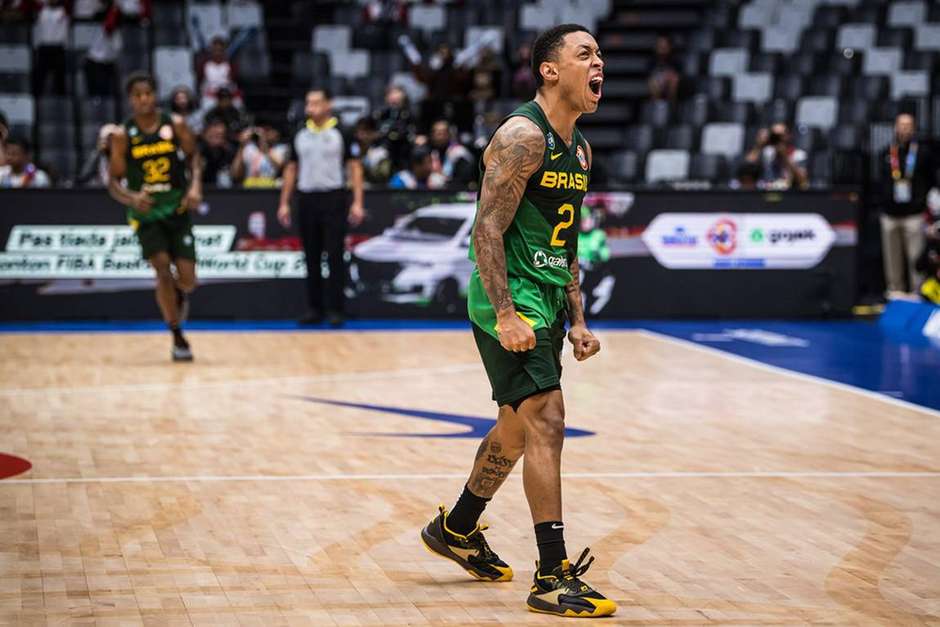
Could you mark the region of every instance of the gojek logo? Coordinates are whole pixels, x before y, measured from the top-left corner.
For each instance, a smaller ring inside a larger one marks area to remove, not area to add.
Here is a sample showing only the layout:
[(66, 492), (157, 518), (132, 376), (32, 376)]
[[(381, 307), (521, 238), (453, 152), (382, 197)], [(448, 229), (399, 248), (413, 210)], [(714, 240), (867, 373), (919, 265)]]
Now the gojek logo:
[[(393, 437), (438, 438), (447, 439), (464, 438), (479, 439), (486, 435), (495, 424), (495, 419), (415, 409), (340, 401), (307, 396), (295, 396), (294, 398), (318, 404), (405, 416), (462, 426), (468, 429), (453, 433), (420, 433), (406, 432), (384, 433), (353, 433), (359, 435)], [(565, 437), (579, 437), (595, 435), (593, 431), (565, 427)]]
[(539, 250), (534, 253), (533, 260), (533, 264), (535, 268), (551, 267), (560, 268), (564, 268), (568, 266), (564, 256), (549, 255), (543, 250)]

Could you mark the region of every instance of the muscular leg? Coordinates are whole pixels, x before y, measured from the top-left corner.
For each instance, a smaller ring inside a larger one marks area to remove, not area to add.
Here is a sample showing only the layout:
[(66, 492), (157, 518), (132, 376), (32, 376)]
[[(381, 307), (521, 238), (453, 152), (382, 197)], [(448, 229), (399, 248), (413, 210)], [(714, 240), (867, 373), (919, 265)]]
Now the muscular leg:
[(527, 398), (519, 407), (518, 415), (525, 429), (525, 438), (523, 478), (524, 487), (534, 524), (562, 520), (560, 465), (564, 434), (564, 403), (561, 390), (552, 390)]
[(477, 451), (474, 464), (467, 485), (475, 495), (485, 498), (492, 498), (512, 470), (516, 462), (525, 450), (525, 431), (519, 415), (508, 405), (500, 406), (496, 424), (484, 438)]
[(148, 260), (155, 271), (157, 280), (156, 291), (156, 299), (164, 320), (171, 327), (179, 323), (176, 291), (176, 282), (171, 271), (171, 260), (167, 252), (159, 252), (151, 256)]
[(181, 258), (177, 258), (174, 263), (176, 267), (177, 271), (176, 287), (185, 293), (188, 294), (194, 291), (196, 287), (195, 262), (192, 260)]

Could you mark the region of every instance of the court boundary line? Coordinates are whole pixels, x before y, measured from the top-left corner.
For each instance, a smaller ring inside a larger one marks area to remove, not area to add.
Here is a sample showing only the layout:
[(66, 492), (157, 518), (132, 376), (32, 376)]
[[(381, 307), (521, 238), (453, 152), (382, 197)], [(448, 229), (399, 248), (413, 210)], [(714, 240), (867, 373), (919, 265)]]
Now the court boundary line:
[(232, 379), (216, 381), (167, 382), (144, 383), (108, 384), (97, 386), (10, 388), (0, 388), (0, 396), (97, 393), (159, 390), (170, 388), (177, 390), (194, 390), (261, 385), (286, 384), (295, 383), (302, 384), (365, 380), (376, 378), (395, 378), (436, 374), (457, 374), (483, 368), (477, 363), (443, 365), (435, 367), (334, 373), (319, 375), (274, 377), (251, 379)]
[[(227, 475), (96, 477), (87, 477), (1, 479), (0, 485), (79, 484), (84, 483), (136, 483), (239, 482), (340, 481), (437, 480), (466, 479), (466, 473), (403, 474), (399, 473), (380, 474), (319, 474), (297, 475)], [(940, 471), (723, 471), (638, 471), (634, 472), (584, 472), (562, 473), (562, 478), (569, 479), (681, 479), (714, 478), (794, 479), (808, 478), (831, 479), (926, 478), (940, 478)], [(521, 480), (521, 473), (515, 473), (510, 479)]]
[(644, 328), (635, 330), (639, 334), (647, 338), (681, 346), (701, 352), (721, 357), (731, 361), (776, 374), (783, 375), (803, 381), (820, 384), (843, 391), (850, 392), (902, 408), (923, 413), (935, 418), (940, 418), (940, 410), (918, 404), (854, 385), (766, 363), (756, 359), (743, 356), (714, 347), (700, 344), (688, 339), (674, 336)]

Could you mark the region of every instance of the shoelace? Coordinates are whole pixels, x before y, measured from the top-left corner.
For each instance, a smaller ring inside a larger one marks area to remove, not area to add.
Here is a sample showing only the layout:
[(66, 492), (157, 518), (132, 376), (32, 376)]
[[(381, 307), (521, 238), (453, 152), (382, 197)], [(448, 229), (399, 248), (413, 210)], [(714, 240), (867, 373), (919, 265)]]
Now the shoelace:
[(587, 585), (577, 579), (585, 574), (594, 560), (593, 556), (585, 563), (582, 565), (584, 558), (590, 553), (590, 548), (585, 548), (573, 566), (570, 566), (568, 570), (564, 573), (563, 578), (566, 587), (571, 591), (575, 593), (583, 592), (589, 589)]
[(475, 531), (470, 534), (467, 538), (468, 543), (474, 548), (478, 550), (478, 558), (489, 561), (495, 557), (495, 553), (490, 548), (484, 536), (481, 532), (489, 527), (486, 525), (480, 525)]

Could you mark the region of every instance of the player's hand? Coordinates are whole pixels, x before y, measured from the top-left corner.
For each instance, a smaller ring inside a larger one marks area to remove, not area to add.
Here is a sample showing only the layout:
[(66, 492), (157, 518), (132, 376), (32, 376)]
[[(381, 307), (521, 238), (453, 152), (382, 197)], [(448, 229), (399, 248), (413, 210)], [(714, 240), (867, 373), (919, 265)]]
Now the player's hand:
[(153, 198), (145, 191), (140, 191), (142, 192), (133, 193), (131, 197), (131, 206), (137, 211), (143, 214), (148, 213), (154, 204)]
[(365, 212), (362, 204), (354, 202), (349, 208), (348, 219), (349, 224), (355, 227), (362, 223), (362, 222), (365, 217)]
[(536, 339), (533, 329), (512, 310), (505, 310), (498, 315), (497, 331), (500, 343), (505, 350), (513, 352), (523, 352), (534, 349), (536, 345)]
[(579, 361), (583, 361), (599, 352), (600, 348), (600, 343), (594, 335), (589, 331), (585, 325), (579, 324), (571, 327), (568, 334), (568, 338), (572, 345), (575, 358)]
[(277, 218), (280, 224), (285, 228), (290, 228), (291, 224), (291, 209), (289, 203), (284, 203), (279, 205), (277, 212)]
[(203, 200), (201, 192), (191, 188), (186, 194), (183, 200), (183, 207), (188, 210), (197, 210)]

